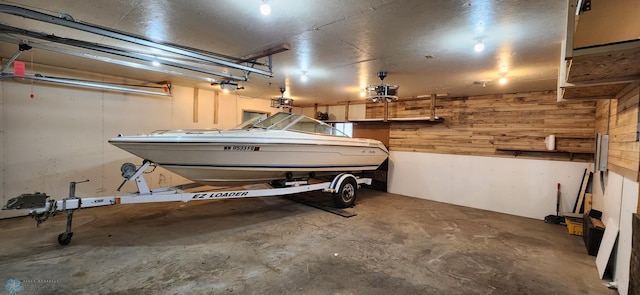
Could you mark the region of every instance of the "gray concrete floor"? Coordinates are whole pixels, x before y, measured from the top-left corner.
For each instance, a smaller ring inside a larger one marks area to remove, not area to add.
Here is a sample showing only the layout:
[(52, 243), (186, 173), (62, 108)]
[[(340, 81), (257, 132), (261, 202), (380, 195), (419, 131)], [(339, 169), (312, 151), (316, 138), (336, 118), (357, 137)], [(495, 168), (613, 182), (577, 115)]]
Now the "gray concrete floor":
[[(3, 285), (8, 279), (20, 279), (23, 289), (19, 294), (618, 294), (607, 289), (599, 278), (595, 266), (595, 258), (587, 255), (581, 237), (567, 235), (566, 227), (546, 224), (542, 221), (451, 205), (363, 189), (359, 191), (357, 207), (348, 210), (359, 214), (351, 218), (344, 218), (279, 197), (175, 203), (124, 205), (79, 210), (75, 215), (74, 236), (70, 246), (58, 246), (56, 236), (64, 230), (65, 215), (59, 215), (36, 228), (34, 221), (27, 217), (0, 220), (0, 281)], [(327, 194), (313, 193), (320, 200), (330, 200)], [(10, 294), (3, 289), (0, 294)]]

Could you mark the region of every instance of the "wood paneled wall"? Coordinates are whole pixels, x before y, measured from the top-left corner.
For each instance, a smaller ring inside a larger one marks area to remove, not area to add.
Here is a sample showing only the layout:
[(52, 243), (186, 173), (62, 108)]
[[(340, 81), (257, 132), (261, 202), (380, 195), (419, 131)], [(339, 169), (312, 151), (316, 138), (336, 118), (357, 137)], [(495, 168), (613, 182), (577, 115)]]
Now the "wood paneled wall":
[(636, 141), (638, 126), (638, 107), (640, 96), (640, 86), (636, 84), (623, 90), (618, 94), (617, 99), (603, 100), (598, 100), (597, 104), (596, 119), (596, 132), (610, 135), (609, 140), (608, 169), (632, 180), (639, 181), (640, 159), (640, 143)]
[[(390, 150), (490, 156), (514, 156), (516, 152), (505, 152), (504, 150), (521, 151), (518, 156), (523, 157), (531, 157), (539, 159), (591, 161), (594, 150), (596, 101), (592, 100), (574, 100), (558, 103), (555, 91), (476, 96), (468, 97), (439, 97), (436, 101), (436, 116), (444, 118), (443, 123), (415, 122), (390, 122)], [(389, 118), (405, 118), (430, 116), (431, 99), (419, 100), (397, 101), (389, 104)], [(384, 104), (367, 104), (366, 118), (382, 118), (384, 114)], [(547, 152), (544, 140), (550, 134), (556, 135), (556, 145), (558, 152)], [(583, 157), (575, 157), (574, 152)]]

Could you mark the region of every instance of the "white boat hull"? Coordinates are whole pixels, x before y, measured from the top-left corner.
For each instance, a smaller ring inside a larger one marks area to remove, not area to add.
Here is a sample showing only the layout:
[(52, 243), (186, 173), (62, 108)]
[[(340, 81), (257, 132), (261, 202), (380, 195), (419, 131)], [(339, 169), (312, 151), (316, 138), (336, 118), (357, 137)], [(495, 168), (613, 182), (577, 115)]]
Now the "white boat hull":
[(343, 142), (319, 142), (307, 144), (283, 143), (267, 143), (267, 139), (260, 143), (248, 144), (240, 140), (230, 143), (226, 137), (225, 143), (201, 142), (158, 142), (126, 141), (118, 142), (116, 138), (111, 140), (112, 144), (144, 159), (150, 160), (170, 171), (199, 183), (217, 185), (229, 185), (264, 182), (283, 179), (308, 177), (312, 172), (317, 175), (344, 172), (375, 170), (389, 155), (385, 148), (371, 143), (366, 140), (348, 139), (359, 145), (347, 145)]
[(137, 156), (155, 163), (168, 170), (199, 183), (217, 185), (230, 185), (267, 182), (274, 180), (309, 177), (313, 174), (319, 175), (374, 170), (388, 158), (388, 150), (379, 140), (352, 138), (345, 136), (336, 136), (336, 129), (324, 123), (303, 116), (284, 113), (278, 113), (250, 127), (227, 130), (174, 130), (134, 136), (120, 136), (110, 139), (110, 143)]

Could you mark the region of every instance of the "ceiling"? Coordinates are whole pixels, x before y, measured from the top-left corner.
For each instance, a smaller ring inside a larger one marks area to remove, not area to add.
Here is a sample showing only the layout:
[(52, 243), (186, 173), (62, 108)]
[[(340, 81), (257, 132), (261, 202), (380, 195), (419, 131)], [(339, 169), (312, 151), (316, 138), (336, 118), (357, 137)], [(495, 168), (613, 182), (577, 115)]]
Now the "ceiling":
[[(261, 0), (108, 0), (6, 1), (0, 0), (0, 4), (20, 6), (55, 16), (65, 13), (80, 21), (139, 35), (158, 41), (176, 44), (236, 57), (243, 57), (270, 47), (288, 44), (291, 49), (273, 55), (273, 77), (251, 73), (244, 89), (235, 91), (240, 96), (268, 99), (280, 95), (279, 87), (286, 86), (286, 96), (293, 97), (297, 103), (325, 103), (339, 101), (362, 101), (361, 93), (367, 85), (380, 83), (376, 72), (387, 71), (385, 83), (399, 85), (400, 98), (444, 93), (455, 96), (507, 93), (556, 89), (561, 44), (566, 28), (566, 2), (555, 0), (465, 0), (378, 0), (356, 1), (330, 0), (317, 1), (285, 0), (268, 0), (272, 10), (270, 15), (262, 15), (259, 10)], [(147, 81), (166, 81), (191, 87), (213, 88), (210, 83), (164, 73), (132, 68), (35, 48), (17, 58), (22, 61), (131, 78)], [(107, 38), (1, 13), (0, 24), (58, 36), (105, 43), (118, 43)], [(17, 51), (17, 44), (0, 41), (0, 56), (3, 64)], [(486, 48), (481, 52), (474, 51), (474, 45), (481, 40)], [(503, 75), (509, 80), (505, 85), (497, 82)], [(0, 37), (17, 37), (5, 32)], [(306, 82), (300, 79), (304, 72), (308, 78)], [(484, 86), (474, 81), (487, 81)]]

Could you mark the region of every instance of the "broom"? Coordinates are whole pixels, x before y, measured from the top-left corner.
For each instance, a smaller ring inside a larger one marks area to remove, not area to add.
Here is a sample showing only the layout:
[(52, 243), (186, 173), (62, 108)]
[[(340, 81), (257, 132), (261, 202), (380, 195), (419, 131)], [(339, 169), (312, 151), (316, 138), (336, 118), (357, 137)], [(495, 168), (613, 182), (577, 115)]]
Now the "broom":
[(545, 223), (558, 224), (565, 224), (565, 222), (564, 217), (559, 215), (560, 207), (561, 193), (560, 189), (561, 187), (560, 183), (557, 183), (557, 190), (556, 211), (556, 215), (549, 215), (544, 218)]

